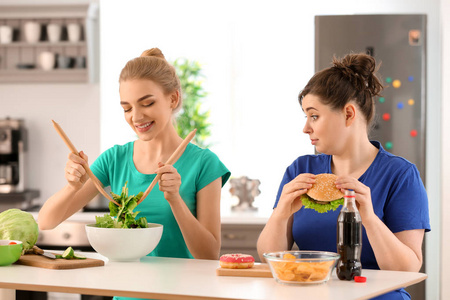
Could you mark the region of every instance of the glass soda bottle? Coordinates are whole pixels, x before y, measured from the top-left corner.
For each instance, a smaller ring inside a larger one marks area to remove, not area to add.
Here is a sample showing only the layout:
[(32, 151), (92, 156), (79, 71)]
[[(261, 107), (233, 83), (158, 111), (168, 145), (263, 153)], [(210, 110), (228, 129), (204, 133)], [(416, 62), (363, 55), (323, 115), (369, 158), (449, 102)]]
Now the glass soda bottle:
[(352, 190), (345, 190), (344, 203), (337, 220), (337, 250), (340, 255), (336, 268), (337, 275), (340, 280), (352, 280), (356, 276), (360, 276), (362, 267), (360, 259), (362, 246), (362, 223), (360, 215), (355, 202), (355, 192)]

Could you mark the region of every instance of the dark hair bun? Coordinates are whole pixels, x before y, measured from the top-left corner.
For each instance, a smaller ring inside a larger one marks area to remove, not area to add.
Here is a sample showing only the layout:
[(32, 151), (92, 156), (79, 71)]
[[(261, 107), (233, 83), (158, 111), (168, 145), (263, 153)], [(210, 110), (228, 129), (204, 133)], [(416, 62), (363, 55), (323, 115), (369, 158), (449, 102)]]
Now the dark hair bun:
[(378, 79), (375, 74), (378, 69), (375, 59), (371, 56), (366, 54), (347, 54), (344, 58), (340, 59), (333, 57), (333, 67), (341, 71), (342, 75), (350, 81), (355, 89), (356, 90), (361, 92), (364, 91), (369, 91), (372, 96), (376, 96), (382, 91), (383, 87)]
[(375, 111), (374, 96), (379, 96), (384, 87), (375, 74), (378, 69), (374, 58), (364, 53), (356, 54), (351, 53), (340, 59), (333, 57), (332, 66), (316, 73), (309, 81), (299, 95), (299, 100), (301, 105), (304, 96), (311, 94), (318, 96), (323, 104), (328, 105), (333, 109), (343, 109), (348, 102), (353, 101), (357, 104), (367, 121), (368, 126), (372, 122)]
[(149, 56), (150, 58), (151, 56), (160, 58), (165, 59), (165, 58), (162, 52), (159, 48), (152, 48), (147, 50), (145, 50), (141, 55), (141, 57)]

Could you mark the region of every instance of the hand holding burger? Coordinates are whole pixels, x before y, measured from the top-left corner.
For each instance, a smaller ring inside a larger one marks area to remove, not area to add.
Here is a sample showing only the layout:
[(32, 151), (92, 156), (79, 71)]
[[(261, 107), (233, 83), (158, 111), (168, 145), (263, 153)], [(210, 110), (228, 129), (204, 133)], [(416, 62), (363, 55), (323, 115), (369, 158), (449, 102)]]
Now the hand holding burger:
[(335, 210), (344, 203), (344, 195), (335, 185), (337, 175), (324, 173), (316, 175), (316, 179), (314, 184), (312, 186), (307, 192), (301, 196), (301, 200), (304, 207), (306, 208), (315, 210), (320, 213), (324, 213), (331, 210)]

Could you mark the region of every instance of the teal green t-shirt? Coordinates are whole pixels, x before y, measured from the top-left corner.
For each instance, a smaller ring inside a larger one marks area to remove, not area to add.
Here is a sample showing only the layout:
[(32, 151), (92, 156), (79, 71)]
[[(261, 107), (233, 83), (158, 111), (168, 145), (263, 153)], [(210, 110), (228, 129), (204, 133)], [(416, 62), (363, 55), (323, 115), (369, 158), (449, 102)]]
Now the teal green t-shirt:
[[(196, 196), (197, 192), (218, 178), (222, 177), (222, 187), (230, 177), (230, 172), (214, 153), (207, 149), (203, 149), (190, 143), (180, 158), (176, 161), (174, 165), (181, 177), (180, 195), (193, 215), (197, 216), (196, 206), (197, 202)], [(102, 153), (91, 166), (93, 172), (105, 187), (110, 186), (112, 192), (119, 194), (126, 181), (129, 191), (129, 195), (137, 195), (140, 191), (144, 193), (157, 174), (142, 174), (136, 168), (133, 161), (134, 142), (130, 142), (124, 145), (116, 145)], [(146, 217), (149, 223), (163, 224), (163, 233), (159, 244), (148, 256), (187, 258), (193, 258), (187, 247), (177, 222), (168, 203), (164, 197), (164, 193), (159, 190), (159, 186), (157, 183), (148, 196), (133, 210), (140, 212), (137, 217)]]

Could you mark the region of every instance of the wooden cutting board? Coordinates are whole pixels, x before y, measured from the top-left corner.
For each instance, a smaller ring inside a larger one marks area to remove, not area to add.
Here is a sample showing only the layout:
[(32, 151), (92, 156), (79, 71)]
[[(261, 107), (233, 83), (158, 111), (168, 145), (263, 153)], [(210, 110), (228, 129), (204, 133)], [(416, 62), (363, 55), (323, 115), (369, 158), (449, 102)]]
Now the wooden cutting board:
[(266, 277), (271, 278), (273, 277), (268, 265), (266, 264), (253, 264), (255, 265), (251, 268), (247, 269), (232, 269), (222, 268), (220, 267), (216, 269), (216, 275), (221, 276), (228, 276), (249, 277)]
[(104, 261), (102, 260), (89, 258), (83, 259), (52, 259), (45, 257), (41, 255), (31, 254), (25, 254), (20, 257), (16, 264), (52, 269), (72, 269), (92, 267), (100, 266), (104, 266)]

